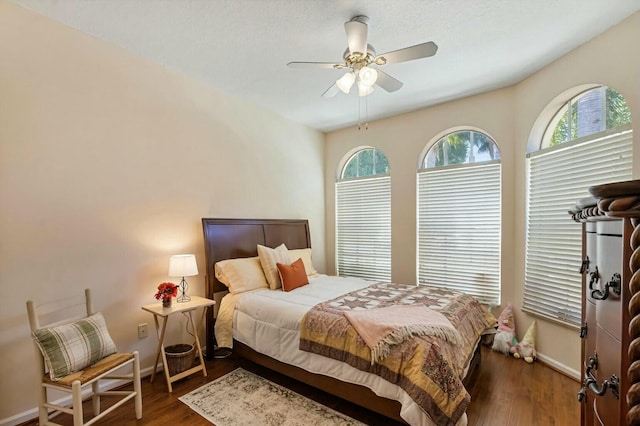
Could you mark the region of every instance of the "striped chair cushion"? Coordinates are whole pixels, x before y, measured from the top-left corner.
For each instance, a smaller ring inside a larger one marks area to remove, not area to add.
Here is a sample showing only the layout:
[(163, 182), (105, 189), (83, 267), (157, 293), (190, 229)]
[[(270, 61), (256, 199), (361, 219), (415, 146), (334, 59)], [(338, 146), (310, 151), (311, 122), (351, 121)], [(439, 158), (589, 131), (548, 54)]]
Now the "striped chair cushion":
[(103, 317), (100, 312), (90, 316), (71, 323), (49, 328), (40, 329), (33, 332), (33, 336), (44, 358), (51, 380), (56, 381), (72, 372), (79, 371), (109, 355), (116, 352), (115, 344), (109, 334)]

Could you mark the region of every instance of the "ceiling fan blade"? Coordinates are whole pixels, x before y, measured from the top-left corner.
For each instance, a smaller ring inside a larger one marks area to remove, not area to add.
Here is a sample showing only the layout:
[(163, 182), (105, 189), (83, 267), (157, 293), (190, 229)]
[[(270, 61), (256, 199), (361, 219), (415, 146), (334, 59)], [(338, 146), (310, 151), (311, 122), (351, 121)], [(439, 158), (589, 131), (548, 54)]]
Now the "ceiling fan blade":
[(403, 85), (403, 83), (386, 73), (378, 69), (377, 70), (378, 76), (375, 84), (376, 84), (386, 91), (389, 92), (394, 92), (400, 89)]
[(340, 90), (336, 84), (335, 82), (334, 84), (325, 91), (321, 96), (327, 98), (334, 97)]
[(351, 54), (357, 52), (366, 54), (367, 50), (368, 27), (367, 22), (368, 18), (361, 16), (356, 16), (344, 24), (347, 37), (348, 47)]
[(433, 42), (428, 42), (389, 52), (379, 55), (376, 59), (376, 64), (378, 58), (383, 58), (387, 61), (379, 64), (383, 65), (384, 63), (388, 64), (393, 63), (404, 62), (429, 57), (435, 55), (439, 47)]
[(292, 68), (318, 68), (337, 69), (344, 68), (343, 64), (339, 64), (326, 62), (290, 62), (286, 65)]

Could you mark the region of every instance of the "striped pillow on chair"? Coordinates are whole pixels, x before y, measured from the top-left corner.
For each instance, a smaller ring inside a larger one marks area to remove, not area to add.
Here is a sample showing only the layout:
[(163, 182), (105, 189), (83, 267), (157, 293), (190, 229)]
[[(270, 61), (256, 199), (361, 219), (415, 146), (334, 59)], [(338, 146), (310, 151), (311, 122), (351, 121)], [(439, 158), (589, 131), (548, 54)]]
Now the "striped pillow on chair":
[(116, 352), (115, 344), (109, 334), (103, 317), (100, 312), (90, 316), (71, 323), (49, 328), (39, 329), (33, 332), (34, 339), (44, 357), (51, 380), (55, 381), (73, 372), (81, 370), (107, 356)]

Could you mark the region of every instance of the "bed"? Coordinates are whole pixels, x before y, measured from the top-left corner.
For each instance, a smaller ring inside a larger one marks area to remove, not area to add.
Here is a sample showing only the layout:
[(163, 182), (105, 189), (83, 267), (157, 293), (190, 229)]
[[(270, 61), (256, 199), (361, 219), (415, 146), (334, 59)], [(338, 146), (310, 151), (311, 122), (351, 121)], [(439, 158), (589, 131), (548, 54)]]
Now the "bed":
[[(278, 329), (272, 324), (281, 320), (273, 316), (270, 320), (252, 314), (253, 310), (264, 315), (262, 307), (272, 303), (288, 303), (291, 296), (284, 292), (265, 289), (259, 289), (240, 294), (230, 294), (223, 299), (222, 308), (233, 301), (233, 323), (240, 325), (233, 329), (233, 351), (238, 355), (258, 364), (398, 421), (411, 424), (430, 425), (435, 424), (402, 388), (345, 362), (324, 357), (320, 354), (293, 349), (282, 349), (302, 342), (300, 331), (286, 328)], [(242, 259), (253, 262), (257, 255), (257, 246), (276, 247), (284, 243), (289, 250), (310, 249), (311, 245), (308, 220), (212, 219), (202, 219), (207, 263), (206, 296), (212, 298), (228, 289), (216, 276), (214, 264), (231, 259)], [(290, 293), (298, 296), (293, 311), (299, 310), (304, 312), (324, 297), (325, 288), (338, 285), (350, 291), (361, 291), (373, 283), (357, 279), (342, 279), (337, 285), (330, 277), (319, 275), (309, 278), (310, 285)], [(468, 352), (460, 356), (468, 360), (460, 374), (466, 386), (480, 362), (479, 335)], [(217, 327), (213, 313), (209, 311), (206, 326), (207, 349), (216, 347), (215, 331)], [(245, 325), (252, 317), (260, 329), (247, 332)], [(466, 425), (466, 414), (461, 413), (453, 424)], [(228, 319), (228, 313), (220, 311), (220, 315)], [(229, 337), (222, 337), (220, 341), (230, 341)], [(440, 420), (437, 424), (448, 424)]]

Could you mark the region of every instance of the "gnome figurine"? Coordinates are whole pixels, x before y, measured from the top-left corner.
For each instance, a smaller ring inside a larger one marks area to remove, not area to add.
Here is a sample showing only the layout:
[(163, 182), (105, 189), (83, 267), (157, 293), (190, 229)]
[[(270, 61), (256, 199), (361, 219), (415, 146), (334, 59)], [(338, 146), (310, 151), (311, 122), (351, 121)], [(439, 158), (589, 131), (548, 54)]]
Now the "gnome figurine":
[(498, 318), (498, 327), (493, 342), (492, 349), (498, 352), (500, 352), (506, 355), (515, 354), (515, 348), (517, 341), (515, 335), (515, 319), (513, 315), (513, 309), (511, 304), (508, 304)]
[(520, 358), (524, 359), (528, 363), (532, 363), (536, 359), (537, 355), (535, 347), (536, 323), (535, 318), (522, 340), (516, 345), (516, 352), (512, 355), (516, 358)]

